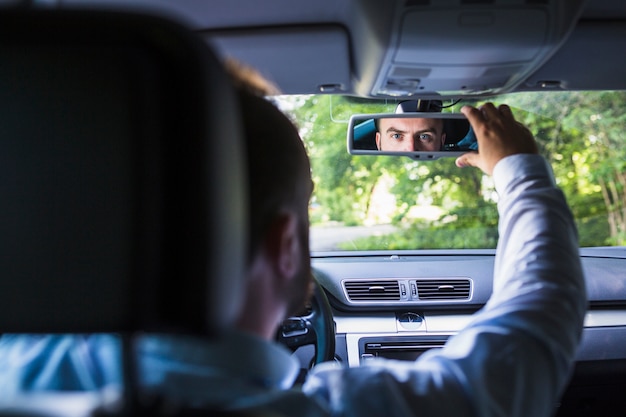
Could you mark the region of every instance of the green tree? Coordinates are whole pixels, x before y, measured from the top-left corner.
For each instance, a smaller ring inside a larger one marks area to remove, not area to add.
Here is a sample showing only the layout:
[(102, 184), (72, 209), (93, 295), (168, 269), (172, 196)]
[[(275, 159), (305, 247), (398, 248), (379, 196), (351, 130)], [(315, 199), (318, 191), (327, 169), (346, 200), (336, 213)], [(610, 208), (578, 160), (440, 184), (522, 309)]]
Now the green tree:
[(622, 145), (626, 139), (622, 130), (626, 118), (623, 107), (626, 92), (569, 92), (565, 93), (521, 94), (510, 97), (509, 101), (522, 107), (535, 109), (535, 113), (524, 113), (520, 121), (532, 127), (544, 154), (551, 162), (558, 184), (565, 192), (578, 222), (581, 246), (591, 246), (607, 244), (625, 245), (626, 241), (626, 190), (625, 153)]
[(389, 111), (389, 105), (374, 104), (369, 101), (362, 102), (351, 98), (323, 95), (309, 97), (304, 103), (293, 111), (295, 118), (299, 121), (301, 132), (311, 160), (314, 181), (316, 185), (314, 201), (320, 205), (320, 213), (315, 216), (316, 221), (334, 221), (349, 225), (362, 224), (367, 213), (371, 197), (381, 172), (381, 168), (385, 163), (384, 159), (349, 155), (346, 150), (346, 138), (349, 115), (353, 113), (373, 113)]
[[(392, 235), (362, 239), (356, 246), (360, 249), (392, 249), (494, 247), (497, 241), (497, 224), (496, 197), (491, 180), (476, 169), (458, 169), (451, 158), (422, 162), (403, 157), (349, 155), (346, 150), (346, 133), (349, 116), (354, 113), (393, 112), (396, 103), (332, 96), (298, 97), (292, 106), (292, 112), (298, 123), (311, 159), (313, 175), (316, 186), (313, 200), (317, 207), (311, 218), (314, 223), (337, 222), (346, 225), (360, 225), (371, 220), (377, 208), (372, 205), (372, 196), (384, 189), (393, 195), (393, 212), (390, 220), (399, 230)], [(623, 244), (626, 240), (626, 157), (618, 144), (624, 142), (623, 128), (626, 116), (622, 108), (625, 97), (623, 92), (573, 93), (523, 93), (507, 96), (495, 101), (512, 105), (517, 120), (530, 127), (538, 142), (541, 152), (551, 163), (558, 183), (570, 202), (579, 226), (581, 246)], [(419, 217), (419, 211), (427, 206), (438, 208), (440, 215), (429, 219)]]

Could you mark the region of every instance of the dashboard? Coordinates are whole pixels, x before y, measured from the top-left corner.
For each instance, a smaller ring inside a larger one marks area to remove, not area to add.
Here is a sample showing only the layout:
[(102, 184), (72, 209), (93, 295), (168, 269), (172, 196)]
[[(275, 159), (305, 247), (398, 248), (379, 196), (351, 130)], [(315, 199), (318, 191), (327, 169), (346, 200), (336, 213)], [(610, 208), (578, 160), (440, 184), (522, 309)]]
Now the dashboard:
[[(476, 250), (436, 251), (381, 252), (353, 252), (313, 254), (312, 261), (315, 276), (326, 292), (332, 308), (336, 329), (336, 360), (348, 366), (357, 366), (374, 357), (408, 360), (414, 360), (426, 350), (442, 346), (449, 337), (462, 329), (491, 296), (495, 250)], [(621, 393), (626, 392), (626, 248), (590, 248), (581, 250), (581, 257), (586, 279), (589, 303), (582, 340), (578, 351), (574, 373), (560, 404), (555, 405), (559, 415), (614, 415), (611, 413), (626, 411), (626, 400)]]

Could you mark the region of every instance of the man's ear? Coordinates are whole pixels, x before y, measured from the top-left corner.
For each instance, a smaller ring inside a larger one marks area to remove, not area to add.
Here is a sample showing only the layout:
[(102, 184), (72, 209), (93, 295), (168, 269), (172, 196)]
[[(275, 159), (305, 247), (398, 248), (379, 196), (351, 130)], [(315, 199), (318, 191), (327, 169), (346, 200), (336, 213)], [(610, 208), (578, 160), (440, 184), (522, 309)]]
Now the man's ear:
[(380, 146), (381, 136), (380, 132), (376, 132), (375, 140), (377, 149), (380, 150), (381, 150)]
[(443, 148), (444, 143), (445, 145), (446, 137), (446, 133), (442, 133), (441, 145)]
[(288, 211), (278, 215), (272, 223), (266, 240), (268, 253), (270, 255), (272, 264), (279, 276), (289, 279), (295, 275), (299, 269), (300, 258), (299, 253), (301, 249), (298, 231), (298, 219), (295, 213)]

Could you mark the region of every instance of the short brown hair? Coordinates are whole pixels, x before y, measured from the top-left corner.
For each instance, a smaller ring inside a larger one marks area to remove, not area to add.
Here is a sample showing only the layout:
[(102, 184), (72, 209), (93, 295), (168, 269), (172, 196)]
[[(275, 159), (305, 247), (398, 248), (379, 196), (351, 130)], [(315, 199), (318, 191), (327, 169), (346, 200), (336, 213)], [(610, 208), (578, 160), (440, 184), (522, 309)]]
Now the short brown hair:
[(238, 89), (243, 89), (257, 96), (266, 96), (279, 95), (280, 91), (277, 86), (255, 69), (233, 58), (228, 58), (224, 61), (224, 65), (228, 74), (229, 74), (234, 85)]
[(249, 261), (259, 248), (270, 224), (281, 208), (289, 207), (302, 210), (307, 215), (309, 192), (306, 181), (310, 181), (310, 166), (304, 145), (295, 126), (284, 113), (263, 96), (278, 94), (278, 89), (253, 68), (232, 59), (226, 61), (225, 65), (238, 92), (244, 127), (244, 142), (247, 160), (249, 197)]

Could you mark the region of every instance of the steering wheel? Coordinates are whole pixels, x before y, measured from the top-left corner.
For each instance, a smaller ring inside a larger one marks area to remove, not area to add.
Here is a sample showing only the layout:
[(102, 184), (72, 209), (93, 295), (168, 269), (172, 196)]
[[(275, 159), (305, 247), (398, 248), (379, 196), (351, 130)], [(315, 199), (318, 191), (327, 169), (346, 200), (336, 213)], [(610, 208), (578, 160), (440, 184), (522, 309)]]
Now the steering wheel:
[(290, 317), (284, 320), (282, 324), (278, 329), (276, 339), (294, 352), (302, 346), (314, 344), (315, 354), (311, 362), (311, 366), (322, 362), (334, 360), (335, 354), (335, 327), (330, 305), (323, 288), (313, 274), (314, 291), (305, 315)]

